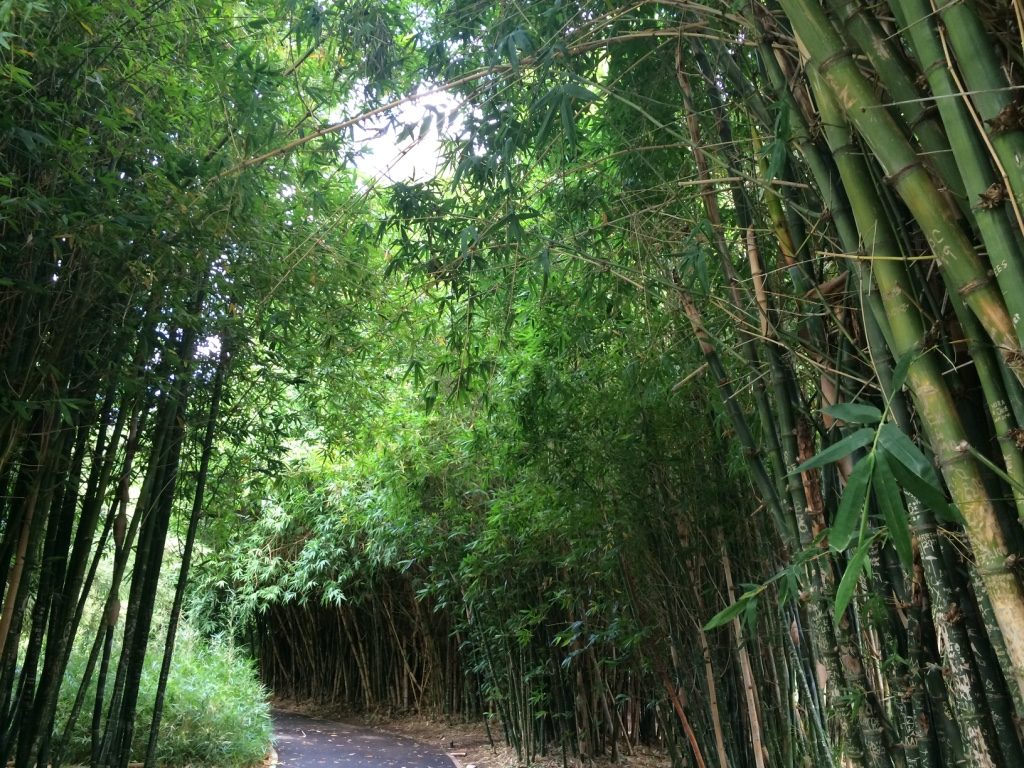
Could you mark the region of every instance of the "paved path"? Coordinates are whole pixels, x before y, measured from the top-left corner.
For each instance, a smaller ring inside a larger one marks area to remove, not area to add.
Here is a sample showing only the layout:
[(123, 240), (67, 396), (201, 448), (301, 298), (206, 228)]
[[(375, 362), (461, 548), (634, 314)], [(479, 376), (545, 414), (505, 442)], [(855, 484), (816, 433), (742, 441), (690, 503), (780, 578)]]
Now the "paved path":
[(444, 753), (403, 737), (335, 721), (317, 719), (275, 709), (273, 717), (278, 764), (282, 768), (314, 768), (318, 766), (341, 766), (345, 768), (453, 768), (453, 763)]

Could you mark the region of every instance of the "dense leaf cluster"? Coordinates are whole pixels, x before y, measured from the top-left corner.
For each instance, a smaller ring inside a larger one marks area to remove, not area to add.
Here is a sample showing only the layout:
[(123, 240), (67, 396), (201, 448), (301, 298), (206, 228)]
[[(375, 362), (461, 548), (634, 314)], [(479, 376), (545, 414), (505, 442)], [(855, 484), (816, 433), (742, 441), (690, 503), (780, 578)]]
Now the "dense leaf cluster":
[[(20, 766), (61, 762), (57, 701), (74, 644), (89, 646), (80, 690), (91, 693), (91, 762), (126, 765), (135, 738), (137, 702), (167, 541), (180, 540), (183, 558), (159, 677), (165, 682), (194, 549), (205, 555), (196, 615), (247, 638), (276, 689), (360, 706), (495, 711), (525, 760), (550, 747), (587, 757), (652, 740), (666, 745), (677, 764), (926, 766), (1024, 763), (1018, 723), (1024, 712), (1024, 532), (1024, 324), (1024, 132), (1018, 102), (1022, 16), (1013, 3), (780, 0), (776, 3), (446, 2), (430, 8), (399, 2), (25, 2), (0, 2), (0, 186), (0, 360), (0, 726), (0, 753)], [(444, 123), (444, 165), (436, 179), (381, 187), (357, 171), (360, 114), (413, 139)], [(407, 94), (433, 89), (452, 93), (458, 109), (431, 108), (400, 127), (397, 107)], [(81, 615), (102, 562), (113, 574), (98, 631), (83, 632)], [(151, 732), (162, 717), (159, 681)]]
[[(576, 287), (563, 277), (552, 277), (543, 295), (519, 301), (517, 318), (502, 340), (486, 391), (446, 400), (424, 414), (416, 388), (394, 384), (390, 404), (375, 420), (362, 449), (338, 460), (320, 450), (294, 457), (285, 470), (250, 490), (248, 519), (204, 566), (195, 588), (197, 616), (252, 640), (267, 680), (283, 693), (357, 707), (500, 713), (505, 732), (526, 758), (546, 750), (551, 739), (573, 754), (599, 754), (662, 738), (666, 713), (658, 707), (667, 636), (678, 620), (680, 591), (709, 606), (720, 600), (716, 582), (697, 568), (716, 531), (740, 514), (742, 467), (716, 434), (715, 411), (698, 387), (685, 399), (671, 389), (694, 356), (664, 328), (651, 328), (640, 305), (622, 304), (614, 326), (587, 312), (568, 318), (565, 302), (575, 300)], [(701, 622), (703, 610), (691, 604), (689, 621)], [(672, 654), (695, 653), (681, 638)], [(642, 360), (634, 356), (640, 338), (649, 346)], [(724, 470), (713, 476), (704, 471), (711, 464)]]

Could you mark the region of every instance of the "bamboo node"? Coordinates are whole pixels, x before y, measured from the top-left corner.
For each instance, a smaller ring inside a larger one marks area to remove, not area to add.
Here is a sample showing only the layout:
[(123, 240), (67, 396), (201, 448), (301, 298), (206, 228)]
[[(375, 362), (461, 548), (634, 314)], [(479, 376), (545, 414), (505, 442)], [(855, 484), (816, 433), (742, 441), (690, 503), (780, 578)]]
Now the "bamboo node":
[(944, 58), (939, 58), (923, 69), (922, 73), (916, 78), (915, 82), (921, 91), (927, 92), (930, 87), (928, 78), (937, 70), (947, 70), (948, 64)]
[(1017, 427), (1009, 429), (1008, 436), (1011, 439), (1018, 450), (1024, 450), (1024, 428)]
[(936, 457), (935, 462), (938, 468), (943, 469), (953, 466), (962, 461), (970, 454), (970, 445), (966, 440), (962, 440), (954, 446), (948, 455), (942, 458)]
[(1007, 198), (1007, 192), (1005, 186), (999, 182), (994, 182), (982, 193), (978, 196), (979, 200), (975, 207), (978, 209), (992, 209), (1004, 203)]
[(1004, 576), (1009, 573), (1013, 572), (1015, 568), (1020, 566), (1020, 556), (1012, 554), (1001, 560), (996, 560), (985, 565), (978, 562), (977, 567), (978, 574), (983, 577), (988, 576)]
[(921, 165), (920, 161), (915, 160), (886, 177), (886, 182), (894, 186), (898, 184), (902, 177), (919, 168)]
[(987, 274), (968, 281), (957, 290), (961, 297), (966, 299), (972, 293), (986, 286), (991, 282), (992, 278), (991, 274)]
[(838, 157), (848, 155), (859, 155), (863, 154), (862, 148), (852, 142), (836, 147), (833, 151), (833, 155)]
[(848, 58), (852, 58), (852, 53), (850, 49), (846, 48), (841, 48), (840, 50), (824, 59), (818, 66), (819, 72), (824, 76), (829, 68), (830, 68), (841, 61)]
[(936, 119), (938, 115), (938, 109), (933, 103), (922, 108), (921, 112), (915, 119), (910, 122), (908, 127), (913, 131), (917, 129), (922, 123)]
[(1015, 100), (1006, 104), (996, 116), (985, 121), (989, 126), (991, 134), (995, 136), (1024, 128), (1024, 111), (1019, 100)]

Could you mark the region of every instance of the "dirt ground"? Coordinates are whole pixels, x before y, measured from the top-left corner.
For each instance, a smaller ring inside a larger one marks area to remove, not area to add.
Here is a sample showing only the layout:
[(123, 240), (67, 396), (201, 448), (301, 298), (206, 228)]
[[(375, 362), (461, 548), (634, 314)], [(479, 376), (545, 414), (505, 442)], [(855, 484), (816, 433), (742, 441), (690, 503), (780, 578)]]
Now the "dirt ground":
[[(370, 725), (384, 731), (388, 731), (408, 737), (452, 755), (462, 768), (519, 768), (523, 765), (512, 748), (506, 745), (500, 723), (491, 721), (489, 739), (487, 726), (483, 720), (472, 722), (456, 722), (443, 718), (432, 718), (424, 716), (368, 717), (344, 711), (326, 709), (280, 699), (274, 703), (276, 707), (311, 715)], [(632, 749), (629, 755), (623, 747), (618, 763), (612, 763), (609, 758), (587, 759), (585, 763), (577, 758), (568, 758), (569, 768), (669, 768), (671, 761), (664, 751), (640, 747)], [(561, 754), (535, 758), (531, 765), (537, 768), (563, 768)]]

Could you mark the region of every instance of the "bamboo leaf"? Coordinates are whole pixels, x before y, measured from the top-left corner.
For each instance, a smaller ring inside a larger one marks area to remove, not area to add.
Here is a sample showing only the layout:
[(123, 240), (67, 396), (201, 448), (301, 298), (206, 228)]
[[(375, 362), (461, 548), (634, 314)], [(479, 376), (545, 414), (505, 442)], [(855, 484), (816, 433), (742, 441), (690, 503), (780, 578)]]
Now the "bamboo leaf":
[(901, 391), (905, 383), (909, 368), (916, 356), (914, 351), (909, 351), (902, 356), (897, 363), (893, 373), (892, 382), (893, 391), (890, 395), (890, 397)]
[(540, 101), (534, 106), (538, 106), (543, 102), (547, 101), (545, 112), (536, 137), (536, 143), (537, 147), (543, 147), (552, 128), (554, 115), (557, 107), (546, 97)]
[(412, 136), (415, 129), (414, 125), (410, 123), (403, 126), (402, 130), (398, 134), (395, 139), (395, 143), (399, 144)]
[(564, 94), (570, 97), (579, 99), (583, 101), (595, 101), (600, 97), (590, 90), (581, 85), (569, 82), (563, 85), (562, 88)]
[(575, 122), (573, 118), (571, 103), (571, 97), (564, 95), (560, 102), (560, 112), (563, 130), (567, 144), (571, 151), (575, 153), (576, 145), (576, 139)]
[(743, 617), (742, 621), (743, 625), (749, 632), (753, 633), (756, 629), (758, 614), (757, 610), (758, 606), (758, 600), (756, 596), (746, 601), (746, 606), (743, 612)]
[(876, 430), (865, 427), (854, 432), (835, 443), (801, 464), (790, 474), (796, 473), (823, 466), (846, 456), (873, 441)]
[(873, 483), (874, 492), (887, 527), (890, 539), (905, 569), (909, 572), (913, 564), (913, 553), (906, 512), (898, 484), (888, 463), (887, 455), (883, 450), (876, 453)]
[(849, 423), (864, 424), (878, 424), (882, 418), (882, 412), (876, 407), (871, 405), (854, 403), (840, 403), (833, 405), (827, 406), (821, 410), (832, 417)]
[(837, 624), (841, 619), (843, 614), (853, 598), (861, 571), (865, 568), (868, 553), (873, 541), (873, 536), (862, 542), (849, 562), (836, 591), (834, 615)]
[(888, 423), (882, 426), (879, 435), (879, 444), (894, 458), (913, 473), (935, 486), (939, 486), (938, 478), (933, 466), (907, 435), (894, 424)]
[(718, 613), (707, 622), (704, 627), (705, 631), (721, 627), (736, 617), (745, 609), (745, 605), (744, 600), (740, 599)]
[(905, 490), (909, 492), (932, 511), (938, 518), (946, 522), (954, 522), (962, 525), (966, 522), (959, 511), (947, 501), (944, 491), (937, 484), (932, 482), (916, 474), (900, 461), (889, 454), (888, 463), (896, 478)]
[(433, 115), (428, 113), (423, 119), (419, 128), (418, 140), (422, 140), (426, 136), (429, 131), (433, 121)]
[(723, 626), (738, 616), (746, 610), (749, 602), (756, 597), (757, 589), (743, 594), (733, 603), (721, 611), (716, 614), (705, 624), (704, 629), (709, 630)]
[(1012, 477), (1004, 470), (994, 463), (987, 457), (973, 446), (969, 445), (968, 449), (971, 455), (995, 474), (1010, 485), (1017, 494), (1024, 493), (1024, 486), (1018, 481)]
[(519, 68), (519, 57), (514, 37), (515, 33), (515, 32), (507, 36), (500, 47), (505, 49), (509, 62), (513, 69)]
[(870, 490), (875, 458), (873, 452), (856, 464), (849, 478), (841, 499), (829, 536), (830, 547), (836, 551), (841, 551), (847, 548), (864, 515)]

